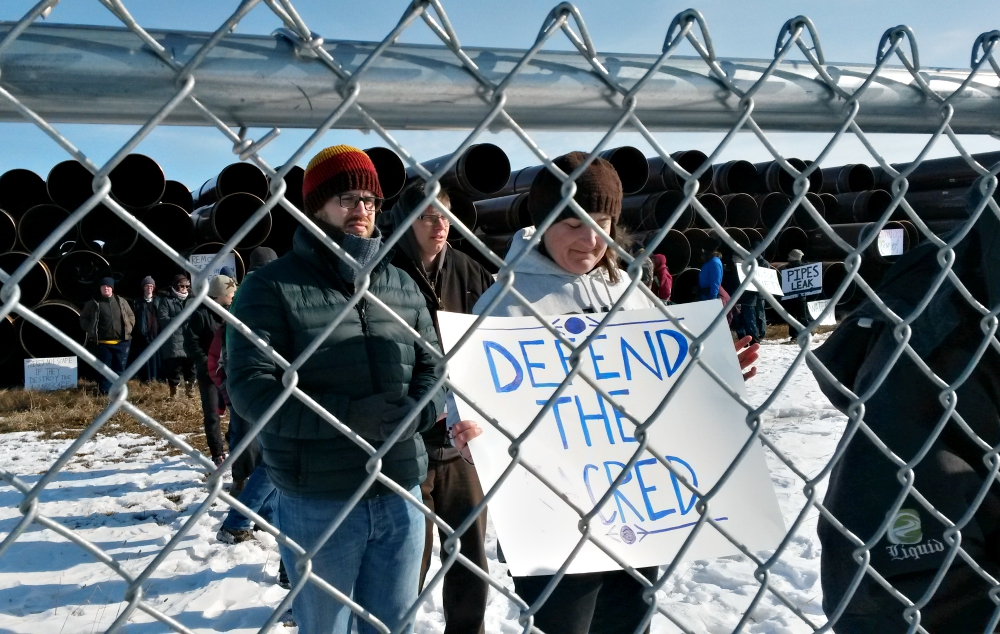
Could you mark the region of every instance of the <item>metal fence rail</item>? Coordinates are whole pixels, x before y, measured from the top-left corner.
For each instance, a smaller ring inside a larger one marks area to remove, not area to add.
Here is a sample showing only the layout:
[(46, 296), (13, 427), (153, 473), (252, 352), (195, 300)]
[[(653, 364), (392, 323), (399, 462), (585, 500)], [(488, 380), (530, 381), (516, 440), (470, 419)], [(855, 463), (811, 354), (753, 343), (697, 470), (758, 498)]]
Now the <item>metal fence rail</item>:
[[(682, 551), (703, 531), (718, 531), (755, 563), (758, 588), (735, 630), (747, 628), (762, 597), (772, 596), (813, 631), (830, 631), (852, 597), (845, 597), (830, 621), (819, 623), (773, 585), (769, 576), (810, 511), (818, 510), (856, 546), (857, 583), (868, 574), (895, 595), (912, 631), (922, 631), (920, 610), (932, 599), (949, 565), (963, 560), (991, 587), (990, 598), (998, 606), (987, 632), (1000, 623), (1000, 584), (962, 548), (961, 532), (985, 496), (985, 488), (964, 518), (947, 518), (925, 502), (912, 473), (950, 420), (972, 439), (992, 473), (985, 487), (997, 482), (998, 450), (974, 434), (955, 413), (955, 391), (990, 347), (1000, 352), (995, 334), (1000, 306), (982, 306), (952, 272), (954, 248), (981, 214), (1000, 214), (994, 198), (1000, 165), (980, 165), (962, 148), (957, 133), (995, 133), (1000, 119), (1000, 64), (995, 57), (1000, 31), (984, 33), (972, 45), (971, 70), (926, 70), (920, 64), (915, 35), (903, 25), (884, 33), (874, 65), (827, 66), (816, 27), (802, 15), (787, 21), (778, 35), (774, 58), (768, 63), (718, 59), (705, 21), (695, 9), (678, 14), (665, 35), (662, 52), (648, 56), (600, 56), (578, 9), (566, 2), (551, 9), (531, 50), (497, 52), (463, 47), (439, 0), (414, 0), (382, 42), (375, 44), (324, 43), (298, 15), (291, 0), (262, 0), (285, 25), (280, 37), (233, 36), (231, 30), (260, 0), (246, 0), (211, 34), (184, 34), (185, 47), (174, 48), (175, 34), (147, 31), (131, 17), (121, 0), (99, 0), (128, 30), (34, 25), (58, 0), (42, 0), (16, 24), (0, 26), (0, 118), (30, 120), (93, 173), (93, 195), (71, 213), (15, 271), (0, 271), (0, 318), (15, 314), (49, 334), (113, 383), (110, 404), (31, 487), (7, 471), (0, 477), (20, 492), (23, 519), (0, 543), (0, 559), (33, 523), (52, 530), (95, 556), (126, 582), (126, 607), (107, 631), (118, 631), (138, 609), (181, 633), (190, 630), (143, 598), (143, 585), (217, 499), (237, 509), (298, 554), (300, 570), (308, 571), (316, 545), (295, 543), (223, 490), (223, 475), (284, 403), (296, 398), (369, 453), (369, 478), (350, 500), (353, 505), (377, 481), (403, 497), (450, 535), (441, 548), (450, 555), (407, 614), (411, 621), (451, 566), (465, 566), (517, 605), (524, 631), (539, 631), (531, 621), (546, 596), (530, 606), (458, 553), (458, 537), (472, 526), (475, 516), (452, 528), (382, 473), (380, 463), (399, 433), (377, 451), (298, 387), (299, 370), (344, 315), (363, 299), (380, 303), (368, 289), (373, 269), (404, 233), (396, 230), (374, 262), (361, 266), (288, 199), (284, 178), (332, 127), (373, 129), (428, 185), (430, 205), (440, 180), (486, 129), (508, 128), (561, 179), (572, 178), (556, 169), (525, 128), (601, 129), (607, 133), (590, 153), (591, 159), (610, 146), (619, 130), (636, 129), (685, 183), (682, 203), (636, 259), (616, 245), (570, 197), (543, 224), (532, 245), (565, 207), (573, 208), (627, 263), (634, 293), (644, 293), (690, 340), (693, 360), (660, 406), (665, 408), (697, 366), (743, 407), (751, 434), (738, 463), (752, 443), (761, 442), (801, 479), (807, 502), (777, 549), (766, 558), (737, 542), (708, 514), (712, 499), (727, 477), (711, 490), (700, 490), (647, 443), (647, 422), (630, 416), (639, 443), (631, 463), (649, 454), (697, 496), (699, 518)], [(805, 360), (819, 363), (809, 346), (820, 320), (835, 311), (835, 300), (813, 324), (801, 324), (763, 287), (757, 288), (776, 312), (799, 330), (799, 354), (770, 398), (758, 407), (743, 400), (699, 355), (702, 342), (726, 321), (721, 313), (708, 331), (696, 337), (638, 279), (642, 263), (689, 207), (741, 257), (746, 278), (730, 301), (729, 308), (753, 285), (757, 259), (801, 206), (832, 243), (844, 250), (847, 273), (833, 300), (854, 284), (893, 324), (898, 347), (872, 388), (860, 395), (841, 385), (851, 402), (846, 438), (864, 433), (896, 464), (903, 487), (893, 514), (911, 493), (947, 526), (948, 555), (940, 574), (922, 596), (904, 596), (867, 565), (873, 548), (889, 527), (891, 512), (874, 538), (866, 542), (849, 532), (818, 500), (817, 488), (843, 454), (842, 448), (819, 474), (810, 478), (762, 432), (761, 417)], [(220, 249), (216, 262), (239, 243), (258, 221), (280, 206), (357, 272), (356, 292), (344, 310), (298, 359), (285, 359), (234, 316), (207, 298), (209, 279), (111, 196), (110, 172), (157, 126), (165, 124), (211, 125), (233, 143), (234, 154), (264, 170), (271, 182), (268, 199)], [(90, 352), (23, 303), (20, 284), (34, 265), (100, 203), (192, 276), (192, 296), (184, 310), (122, 376), (116, 375)], [(208, 495), (148, 566), (134, 575), (82, 535), (39, 513), (39, 497), (77, 453), (118, 410), (130, 414), (211, 473), (205, 484)], [(126, 383), (202, 303), (214, 311), (284, 370), (284, 391), (220, 468), (130, 401)], [(809, 179), (845, 134), (855, 134), (892, 182), (892, 202), (875, 223), (881, 229), (898, 209), (939, 249), (940, 273), (913, 314), (895, 314), (859, 274), (862, 254), (878, 238), (877, 230), (853, 246), (836, 233), (808, 199)], [(758, 246), (750, 251), (736, 242), (698, 200), (699, 180), (740, 130), (752, 132), (794, 180), (794, 196)], [(917, 458), (908, 462), (893, 454), (864, 422), (865, 405), (903, 354), (923, 368), (949, 406), (934, 435), (925, 439)], [(936, 143), (950, 143), (982, 179), (985, 197), (968, 219), (965, 231), (945, 243), (907, 203), (908, 178)], [(934, 374), (909, 344), (910, 327), (943, 285), (953, 285), (982, 317), (983, 344), (958, 381), (950, 384)], [(141, 122), (142, 127), (105, 165), (96, 165), (50, 122)], [(449, 161), (428, 172), (387, 130), (405, 123), (407, 127), (472, 129)], [(683, 169), (650, 131), (681, 128), (725, 129), (729, 132), (700, 168)], [(446, 207), (437, 205), (461, 235), (500, 268), (497, 282), (577, 357), (601, 334), (607, 319), (584, 341), (574, 344), (542, 318), (513, 287), (515, 261), (504, 263)], [(279, 130), (253, 141), (230, 126), (306, 126), (316, 130), (278, 169), (267, 164), (257, 153)], [(832, 132), (828, 144), (809, 166), (796, 168), (770, 142), (765, 128)], [(902, 172), (889, 165), (865, 135), (874, 131), (931, 132), (928, 144)], [(621, 412), (626, 410), (575, 366), (524, 435), (511, 440), (512, 466), (475, 510), (478, 516), (517, 464), (558, 493), (558, 485), (521, 460), (517, 451), (571, 379), (584, 380)], [(382, 632), (389, 630), (353, 601), (311, 573), (303, 577), (260, 628), (268, 631), (306, 583), (316, 583)], [(646, 624), (659, 612), (684, 632), (690, 630), (654, 596), (677, 571), (680, 555), (653, 584), (622, 561), (623, 569), (648, 588)], [(593, 508), (571, 508), (580, 516), (581, 542), (605, 548), (589, 528), (594, 517), (622, 483), (623, 474)], [(441, 39), (442, 47), (401, 46), (394, 40), (420, 19)], [(447, 379), (448, 355), (410, 332), (438, 363), (439, 385), (463, 394)], [(111, 57), (83, 54), (71, 65), (58, 52), (83, 50), (91, 43), (114, 44)], [(566, 67), (560, 82), (543, 91), (533, 81), (554, 61)], [(546, 42), (562, 33), (576, 47), (576, 53), (543, 52)], [(291, 86), (280, 69), (291, 65), (308, 71), (302, 86)], [(785, 61), (794, 48), (802, 52), (808, 64)], [(411, 79), (401, 82), (388, 70), (412, 69)], [(241, 102), (250, 81), (259, 98)], [(551, 583), (556, 584), (573, 559), (572, 554)], [(689, 46), (697, 57), (677, 59)], [(511, 70), (497, 70), (501, 56)], [(420, 206), (403, 223), (411, 226)], [(903, 69), (887, 67), (898, 58)], [(410, 414), (416, 416), (430, 394)]]

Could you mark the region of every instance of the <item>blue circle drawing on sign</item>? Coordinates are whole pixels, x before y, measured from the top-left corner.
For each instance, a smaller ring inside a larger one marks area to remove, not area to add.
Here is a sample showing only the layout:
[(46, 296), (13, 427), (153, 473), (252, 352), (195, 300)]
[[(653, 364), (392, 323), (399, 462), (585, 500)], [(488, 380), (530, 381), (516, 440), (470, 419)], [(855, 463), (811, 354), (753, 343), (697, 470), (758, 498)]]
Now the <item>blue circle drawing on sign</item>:
[(627, 544), (631, 544), (635, 543), (636, 539), (636, 534), (628, 525), (622, 527), (620, 531), (621, 539)]
[(581, 319), (577, 317), (571, 317), (565, 323), (565, 327), (567, 331), (574, 335), (579, 334), (586, 329), (586, 323)]

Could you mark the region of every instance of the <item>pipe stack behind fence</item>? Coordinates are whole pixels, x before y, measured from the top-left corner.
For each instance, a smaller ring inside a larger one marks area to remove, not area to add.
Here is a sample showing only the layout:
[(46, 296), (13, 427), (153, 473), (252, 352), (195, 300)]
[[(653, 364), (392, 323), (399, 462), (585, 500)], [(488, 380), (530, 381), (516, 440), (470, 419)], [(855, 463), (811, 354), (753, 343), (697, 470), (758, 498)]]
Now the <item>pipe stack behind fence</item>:
[[(621, 221), (636, 253), (647, 247), (664, 256), (674, 277), (673, 302), (695, 301), (704, 248), (720, 230), (748, 250), (772, 236), (762, 256), (773, 269), (785, 269), (790, 251), (802, 250), (805, 262), (822, 262), (823, 291), (814, 298), (830, 300), (846, 274), (843, 250), (819, 227), (821, 218), (830, 224), (832, 232), (853, 247), (868, 239), (892, 202), (892, 179), (883, 169), (856, 163), (813, 171), (806, 199), (812, 210), (801, 204), (783, 221), (794, 194), (794, 178), (775, 161), (758, 163), (736, 160), (709, 166), (700, 173), (697, 200), (707, 217), (690, 205), (677, 212), (685, 198), (683, 178), (661, 157), (646, 158), (638, 148), (623, 146), (601, 152), (619, 174), (625, 195)], [(180, 182), (166, 179), (161, 167), (149, 157), (132, 153), (110, 173), (112, 198), (196, 267), (203, 267), (263, 204), (273, 188), (265, 174), (250, 162), (229, 164), (193, 191)], [(163, 290), (181, 269), (111, 210), (100, 204), (35, 263), (21, 282), (22, 302), (82, 342), (78, 316), (83, 304), (95, 295), (97, 280), (109, 275), (116, 279), (116, 293), (128, 298), (140, 294), (140, 280), (149, 274)], [(496, 145), (481, 142), (466, 149), (440, 179), (451, 200), (453, 214), (497, 255), (504, 256), (516, 231), (532, 225), (526, 199), (533, 180), (544, 166), (530, 166), (512, 172), (508, 156)], [(93, 194), (93, 175), (80, 163), (71, 159), (55, 165), (44, 179), (28, 169), (13, 169), (0, 176), (0, 268), (13, 273), (69, 215)], [(967, 220), (965, 198), (976, 174), (960, 156), (925, 161), (908, 176), (907, 202), (931, 231), (941, 236)], [(23, 358), (68, 355), (66, 348), (20, 318), (0, 319), (0, 384), (20, 383)], [(877, 285), (894, 260), (924, 237), (899, 207), (863, 254), (859, 274), (869, 285)], [(281, 255), (290, 250), (298, 221), (280, 204), (258, 221), (223, 261), (242, 279), (249, 252), (263, 244)], [(405, 185), (417, 177), (391, 149), (377, 147), (366, 149), (378, 172), (388, 211)], [(285, 177), (287, 200), (301, 211), (303, 169), (295, 165)], [(699, 150), (671, 153), (671, 161), (690, 174), (701, 168), (708, 158)], [(448, 241), (494, 272), (498, 269), (452, 226)], [(858, 300), (852, 285), (838, 300), (838, 312), (849, 310)], [(453, 158), (448, 154), (421, 164), (433, 174)], [(1000, 152), (972, 155), (981, 165), (1000, 162)], [(393, 229), (384, 213), (378, 223), (388, 235)], [(800, 171), (810, 163), (790, 158), (787, 162)], [(722, 248), (727, 265), (732, 259), (728, 247)], [(910, 166), (900, 163), (892, 168), (901, 172)]]

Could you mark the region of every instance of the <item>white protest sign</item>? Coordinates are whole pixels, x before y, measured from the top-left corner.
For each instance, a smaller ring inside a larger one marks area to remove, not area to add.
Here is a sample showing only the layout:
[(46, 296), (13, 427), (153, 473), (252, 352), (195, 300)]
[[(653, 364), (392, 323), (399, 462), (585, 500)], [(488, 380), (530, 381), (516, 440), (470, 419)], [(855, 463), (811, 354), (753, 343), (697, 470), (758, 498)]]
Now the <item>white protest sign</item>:
[[(654, 456), (659, 456), (701, 492), (712, 490), (751, 434), (745, 422), (746, 412), (700, 367), (695, 366), (648, 431), (649, 447), (628, 470), (621, 484), (591, 523), (592, 536), (630, 565), (640, 567), (666, 564), (673, 559), (699, 517), (696, 496)], [(532, 317), (486, 318), (448, 364), (450, 380), (515, 436), (522, 434), (568, 374), (570, 351)], [(583, 512), (590, 512), (633, 457), (638, 447), (634, 425), (578, 377), (563, 392), (520, 447), (521, 461), (536, 470)], [(618, 404), (641, 421), (650, 416), (690, 363), (689, 341), (655, 308), (617, 313), (581, 359), (582, 373), (594, 379)], [(580, 538), (579, 514), (530, 472), (518, 464), (498, 489), (488, 508), (512, 575), (552, 574), (564, 563)], [(753, 551), (774, 548), (784, 536), (785, 529), (760, 442), (755, 442), (710, 503), (711, 517)], [(484, 433), (469, 444), (484, 491), (492, 489), (511, 462), (508, 438), (484, 420), (464, 400), (455, 397), (460, 417), (477, 421)], [(746, 399), (744, 383), (728, 329), (722, 325), (707, 338), (700, 358)], [(739, 554), (739, 550), (710, 525), (705, 525), (683, 557), (685, 561)], [(722, 308), (718, 299), (670, 307), (692, 333), (703, 333)], [(567, 569), (570, 574), (618, 569), (619, 565), (593, 543), (586, 543)], [(546, 318), (571, 341), (582, 342), (600, 322), (601, 315), (571, 315)], [(439, 311), (443, 346), (449, 352), (477, 317)]]
[(822, 263), (816, 262), (797, 267), (787, 268), (781, 271), (781, 284), (786, 299), (822, 293)]
[[(783, 295), (782, 285), (779, 280), (776, 269), (758, 267), (754, 275), (754, 282), (757, 287), (762, 287), (772, 294), (778, 296)], [(741, 285), (746, 278), (741, 265), (736, 265), (739, 282)], [(755, 289), (747, 288), (751, 291)]]
[[(819, 300), (807, 302), (807, 308), (809, 312), (811, 320), (817, 320), (829, 304), (829, 300)], [(819, 324), (821, 326), (836, 326), (836, 319), (832, 310)]]
[(78, 381), (78, 360), (76, 356), (66, 357), (24, 359), (25, 390), (48, 391), (73, 388), (77, 387)]
[(878, 249), (881, 256), (895, 256), (904, 254), (904, 247), (905, 229), (884, 229), (879, 232), (878, 241)]
[[(211, 270), (212, 275), (219, 275), (222, 268), (228, 266), (235, 272), (236, 270), (236, 261), (234, 252), (228, 252)], [(193, 254), (189, 256), (189, 261), (199, 270), (204, 270), (207, 265), (218, 255), (214, 253), (212, 254)]]

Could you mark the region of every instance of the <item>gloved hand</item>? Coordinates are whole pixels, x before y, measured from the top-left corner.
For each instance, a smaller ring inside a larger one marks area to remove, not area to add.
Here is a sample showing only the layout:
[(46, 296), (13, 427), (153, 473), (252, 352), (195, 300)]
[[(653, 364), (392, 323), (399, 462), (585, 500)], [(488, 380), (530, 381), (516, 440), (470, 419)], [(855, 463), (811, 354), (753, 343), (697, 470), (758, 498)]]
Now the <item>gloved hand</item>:
[[(345, 423), (360, 436), (371, 441), (384, 441), (395, 432), (399, 424), (410, 412), (416, 403), (412, 397), (396, 392), (391, 392), (375, 394), (349, 403)], [(400, 438), (401, 441), (412, 437), (415, 432), (420, 418), (418, 413)]]

